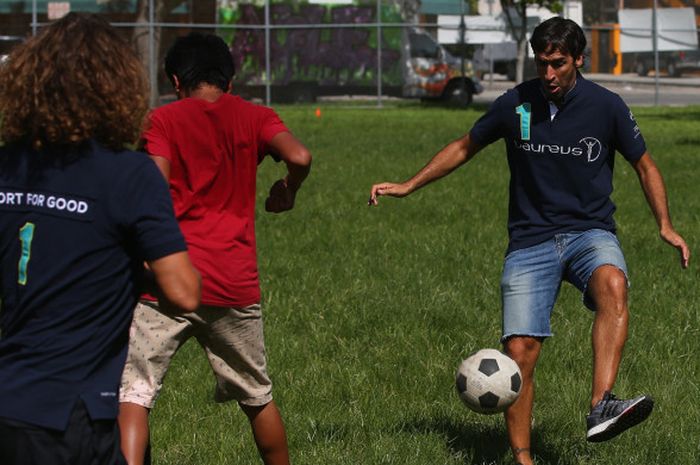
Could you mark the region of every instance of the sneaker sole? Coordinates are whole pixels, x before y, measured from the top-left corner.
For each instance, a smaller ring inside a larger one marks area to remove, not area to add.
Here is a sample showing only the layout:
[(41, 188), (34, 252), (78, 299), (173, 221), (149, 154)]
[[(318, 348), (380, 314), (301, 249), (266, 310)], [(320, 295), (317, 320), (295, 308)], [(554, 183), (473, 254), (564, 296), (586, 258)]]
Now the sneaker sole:
[(587, 441), (592, 442), (602, 442), (612, 439), (626, 430), (642, 422), (651, 414), (654, 404), (653, 398), (645, 397), (629, 407), (617, 417), (610, 420), (589, 430), (587, 436)]

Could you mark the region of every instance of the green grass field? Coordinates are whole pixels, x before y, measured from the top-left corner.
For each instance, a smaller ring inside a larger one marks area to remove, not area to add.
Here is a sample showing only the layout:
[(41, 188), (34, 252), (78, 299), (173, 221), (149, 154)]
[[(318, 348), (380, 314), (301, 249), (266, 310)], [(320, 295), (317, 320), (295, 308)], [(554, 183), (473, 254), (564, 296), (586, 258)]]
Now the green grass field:
[[(285, 418), (293, 463), (300, 465), (371, 465), (512, 464), (502, 417), (477, 415), (463, 407), (454, 390), (454, 373), (460, 361), (477, 348), (499, 347), (500, 323), (499, 277), (507, 240), (506, 229), (508, 170), (502, 141), (491, 146), (454, 174), (404, 199), (381, 199), (378, 208), (367, 207), (368, 190), (374, 182), (406, 179), (445, 144), (468, 130), (484, 108), (461, 111), (410, 105), (383, 109), (322, 106), (322, 118), (314, 117), (314, 107), (281, 107), (277, 109), (293, 131), (312, 150), (315, 165), (293, 212), (276, 216), (259, 211), (257, 226), (268, 354), (275, 397)], [(579, 292), (568, 284), (563, 287), (553, 318), (554, 337), (546, 342), (537, 370), (533, 449), (538, 464), (580, 465), (659, 464), (690, 465), (700, 464), (700, 315), (697, 286), (700, 257), (697, 235), (700, 230), (700, 107), (667, 109), (639, 108), (635, 112), (649, 147), (666, 179), (674, 223), (696, 254), (689, 270), (681, 270), (676, 252), (661, 241), (632, 167), (618, 157), (614, 198), (619, 208), (616, 217), (631, 276), (631, 327), (616, 390), (622, 397), (648, 391), (657, 399), (656, 409), (648, 421), (610, 442), (591, 446), (585, 440), (585, 418), (589, 400), (592, 314), (581, 305)], [(236, 405), (213, 403), (214, 382), (202, 350), (192, 340), (177, 356), (152, 417), (154, 463), (184, 465), (260, 464), (247, 421)], [(283, 173), (283, 167), (266, 160), (259, 175), (259, 206), (270, 184)]]

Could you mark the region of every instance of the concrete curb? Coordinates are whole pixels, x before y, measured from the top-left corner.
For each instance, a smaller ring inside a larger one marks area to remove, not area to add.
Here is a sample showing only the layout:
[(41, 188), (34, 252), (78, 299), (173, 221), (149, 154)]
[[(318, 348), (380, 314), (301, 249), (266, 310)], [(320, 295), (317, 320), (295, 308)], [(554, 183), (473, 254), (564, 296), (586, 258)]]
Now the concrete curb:
[[(632, 73), (617, 75), (598, 73), (585, 73), (584, 71), (583, 76), (587, 79), (602, 84), (634, 85), (647, 86), (656, 86), (656, 80), (653, 75), (642, 77)], [(658, 80), (660, 86), (679, 87), (695, 87), (700, 88), (700, 77), (694, 76), (672, 77), (664, 76), (660, 76)], [(504, 76), (496, 75), (493, 81), (493, 87), (512, 87), (516, 84), (512, 81), (507, 81)], [(488, 74), (485, 77), (481, 79), (482, 84), (486, 87), (491, 83)]]
[[(603, 84), (608, 83), (614, 83), (620, 85), (630, 85), (653, 86), (657, 85), (655, 76), (648, 76), (642, 77), (631, 73), (620, 75), (603, 74), (593, 73), (588, 73), (583, 76), (595, 82)], [(659, 86), (680, 87), (695, 87), (700, 88), (700, 77), (682, 77), (676, 78), (663, 76), (659, 76), (658, 81)]]

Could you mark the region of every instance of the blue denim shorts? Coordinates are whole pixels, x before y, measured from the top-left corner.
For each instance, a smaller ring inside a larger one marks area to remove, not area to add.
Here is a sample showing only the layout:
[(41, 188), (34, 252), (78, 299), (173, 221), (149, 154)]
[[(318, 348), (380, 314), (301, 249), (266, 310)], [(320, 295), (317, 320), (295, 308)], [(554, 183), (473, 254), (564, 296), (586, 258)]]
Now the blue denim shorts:
[(568, 281), (582, 292), (584, 305), (595, 311), (594, 305), (586, 291), (588, 281), (595, 270), (600, 266), (609, 265), (617, 267), (624, 273), (629, 285), (627, 268), (619, 242), (613, 233), (602, 229), (593, 229), (583, 232), (573, 232), (558, 234), (548, 241), (527, 248), (515, 250), (506, 256), (501, 282), (502, 302), (503, 306), (502, 341), (512, 336), (552, 337), (550, 322), (551, 314), (563, 280)]

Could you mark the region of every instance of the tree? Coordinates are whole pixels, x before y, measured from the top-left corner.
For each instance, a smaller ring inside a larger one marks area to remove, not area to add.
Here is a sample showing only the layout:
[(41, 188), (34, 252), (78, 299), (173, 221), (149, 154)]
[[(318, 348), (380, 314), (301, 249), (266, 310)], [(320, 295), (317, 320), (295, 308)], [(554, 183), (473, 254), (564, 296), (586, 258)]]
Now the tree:
[(397, 4), (402, 14), (403, 19), (408, 22), (418, 22), (420, 7), (420, 0), (394, 0), (390, 3)]
[(522, 82), (524, 75), (524, 67), (527, 54), (528, 41), (527, 36), (528, 31), (527, 10), (528, 6), (537, 6), (546, 8), (556, 13), (562, 12), (562, 4), (560, 0), (500, 0), (500, 2), (507, 25), (510, 32), (517, 44), (516, 82)]
[[(135, 12), (135, 26), (132, 36), (132, 42), (144, 66), (149, 72), (151, 80), (151, 104), (156, 105), (159, 96), (158, 87), (158, 77), (161, 60), (161, 44), (163, 40), (168, 40), (179, 31), (171, 27), (165, 31), (159, 26), (151, 27), (150, 22), (151, 18), (155, 23), (170, 22), (182, 23), (184, 28), (188, 23), (210, 23), (216, 14), (217, 0), (200, 0), (188, 2), (184, 0), (154, 0), (152, 3), (154, 7), (152, 14), (149, 10), (150, 0), (137, 0)], [(174, 10), (184, 5), (185, 13), (174, 14)], [(124, 0), (109, 0), (113, 2), (120, 2)], [(152, 38), (153, 51), (150, 47)], [(153, 37), (149, 36), (153, 32)]]

